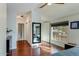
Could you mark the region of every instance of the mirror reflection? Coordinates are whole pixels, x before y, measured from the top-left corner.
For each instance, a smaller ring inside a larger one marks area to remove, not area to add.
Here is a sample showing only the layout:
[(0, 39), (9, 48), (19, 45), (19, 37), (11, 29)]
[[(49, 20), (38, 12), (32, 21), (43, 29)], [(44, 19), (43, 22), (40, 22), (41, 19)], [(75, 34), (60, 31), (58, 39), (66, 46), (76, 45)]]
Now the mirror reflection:
[(32, 25), (33, 33), (33, 34), (32, 37), (33, 35), (32, 43), (40, 43), (41, 41), (41, 23), (32, 23), (33, 27)]

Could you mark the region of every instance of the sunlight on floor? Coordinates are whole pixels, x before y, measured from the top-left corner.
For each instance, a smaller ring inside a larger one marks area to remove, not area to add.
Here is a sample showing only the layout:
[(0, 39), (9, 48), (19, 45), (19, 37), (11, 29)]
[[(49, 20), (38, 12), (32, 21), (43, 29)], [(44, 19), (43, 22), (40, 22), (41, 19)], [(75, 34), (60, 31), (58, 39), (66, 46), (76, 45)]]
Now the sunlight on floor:
[(54, 54), (60, 51), (61, 50), (59, 50), (55, 47), (50, 44), (46, 43), (47, 42), (42, 42), (39, 47), (40, 47), (43, 52), (44, 50), (44, 53), (51, 54), (49, 55)]

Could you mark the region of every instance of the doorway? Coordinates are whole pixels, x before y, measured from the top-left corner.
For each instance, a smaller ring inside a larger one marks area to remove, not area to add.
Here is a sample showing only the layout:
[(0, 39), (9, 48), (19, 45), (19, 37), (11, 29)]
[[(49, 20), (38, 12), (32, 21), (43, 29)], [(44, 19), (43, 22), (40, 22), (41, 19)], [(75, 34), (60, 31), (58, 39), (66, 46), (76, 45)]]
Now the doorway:
[(20, 40), (24, 39), (24, 24), (22, 23), (18, 23), (18, 39)]

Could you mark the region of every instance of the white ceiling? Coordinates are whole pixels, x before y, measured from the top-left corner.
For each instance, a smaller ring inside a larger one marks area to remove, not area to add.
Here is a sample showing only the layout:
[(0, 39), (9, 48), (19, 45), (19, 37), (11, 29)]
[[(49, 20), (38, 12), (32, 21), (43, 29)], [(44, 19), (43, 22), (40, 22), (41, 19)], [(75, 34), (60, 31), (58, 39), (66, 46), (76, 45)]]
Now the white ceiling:
[(72, 4), (73, 3), (69, 4), (71, 3), (67, 4), (69, 3), (65, 4), (67, 3), (63, 4), (55, 4), (53, 3), (52, 5), (48, 5), (43, 8), (42, 9), (38, 8), (41, 4), (33, 3), (12, 3), (14, 4), (11, 3), (7, 5), (9, 6), (7, 7), (11, 7), (9, 8), (17, 10), (17, 13), (18, 15), (23, 14), (28, 11), (30, 11), (34, 9), (36, 11), (37, 9), (39, 13), (51, 19), (55, 19), (61, 17), (74, 14), (79, 13), (79, 4), (78, 3)]
[(16, 10), (17, 12), (17, 14), (23, 14), (27, 12), (28, 11), (30, 11), (38, 6), (38, 4), (36, 3), (9, 3), (7, 4), (9, 9)]
[(79, 4), (71, 4), (73, 3), (69, 4), (68, 3), (66, 4), (56, 4), (48, 5), (41, 9), (37, 9), (39, 10), (39, 14), (40, 13), (51, 19), (56, 19), (57, 18), (66, 16), (71, 15), (78, 13), (79, 13)]

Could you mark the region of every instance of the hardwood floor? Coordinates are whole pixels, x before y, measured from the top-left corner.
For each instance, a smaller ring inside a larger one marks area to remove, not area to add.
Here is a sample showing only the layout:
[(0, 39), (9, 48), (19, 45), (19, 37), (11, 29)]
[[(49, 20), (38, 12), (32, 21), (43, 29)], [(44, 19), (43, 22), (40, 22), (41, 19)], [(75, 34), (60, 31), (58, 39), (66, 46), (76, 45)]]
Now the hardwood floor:
[(30, 56), (31, 54), (31, 47), (29, 43), (25, 40), (21, 40), (17, 41), (17, 44), (16, 55), (21, 56), (27, 56), (25, 55)]
[(57, 52), (63, 50), (64, 50), (64, 48), (57, 46), (53, 44), (50, 44), (44, 41), (42, 41), (42, 43), (40, 45), (41, 51), (41, 55), (46, 56), (48, 56), (52, 54), (52, 55)]
[(46, 42), (42, 41), (42, 42), (39, 46), (38, 48), (32, 48), (26, 40), (20, 40), (22, 41), (17, 41), (17, 49), (12, 49), (14, 50), (10, 51), (10, 56), (50, 56), (52, 54), (56, 53), (57, 51), (64, 50), (64, 49), (55, 45), (49, 44)]

